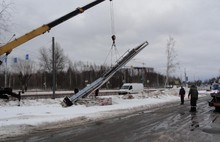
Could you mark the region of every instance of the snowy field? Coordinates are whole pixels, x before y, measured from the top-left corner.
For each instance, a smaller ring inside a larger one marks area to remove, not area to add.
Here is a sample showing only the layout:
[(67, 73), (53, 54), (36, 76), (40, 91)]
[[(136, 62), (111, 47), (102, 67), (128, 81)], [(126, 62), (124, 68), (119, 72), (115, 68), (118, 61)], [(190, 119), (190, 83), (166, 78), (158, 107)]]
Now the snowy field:
[[(0, 99), (0, 139), (3, 139), (7, 137), (14, 136), (27, 133), (37, 128), (49, 129), (50, 128), (56, 128), (68, 126), (69, 124), (73, 125), (77, 125), (85, 122), (103, 119), (120, 115), (144, 109), (148, 109), (161, 106), (163, 104), (176, 101), (181, 101), (178, 95), (179, 89), (170, 89), (163, 91), (155, 91), (150, 93), (138, 94), (133, 95), (134, 99), (124, 99), (123, 95), (101, 96), (103, 97), (112, 98), (112, 105), (98, 106), (75, 105), (70, 107), (64, 108), (60, 105), (63, 99), (51, 99), (23, 100), (19, 103), (22, 105), (18, 106), (18, 101), (12, 101), (6, 102)], [(208, 94), (204, 91), (199, 91), (201, 97), (203, 93), (204, 94)], [(186, 94), (185, 100), (188, 99)]]

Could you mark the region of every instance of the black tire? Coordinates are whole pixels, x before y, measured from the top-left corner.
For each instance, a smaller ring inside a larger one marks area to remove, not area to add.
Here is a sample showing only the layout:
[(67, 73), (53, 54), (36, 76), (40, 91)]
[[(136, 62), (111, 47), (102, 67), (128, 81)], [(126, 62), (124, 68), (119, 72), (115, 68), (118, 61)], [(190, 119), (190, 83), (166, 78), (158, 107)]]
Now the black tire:
[(2, 94), (1, 93), (0, 98), (3, 99), (9, 100), (9, 96), (8, 95), (4, 95)]

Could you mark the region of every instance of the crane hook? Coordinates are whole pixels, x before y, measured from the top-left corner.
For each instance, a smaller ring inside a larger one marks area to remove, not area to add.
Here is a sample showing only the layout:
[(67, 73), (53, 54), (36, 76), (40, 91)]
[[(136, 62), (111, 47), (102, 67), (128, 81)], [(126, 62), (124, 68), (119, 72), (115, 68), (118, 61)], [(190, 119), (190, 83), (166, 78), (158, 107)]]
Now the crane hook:
[(113, 42), (112, 46), (115, 46), (116, 48), (115, 39), (116, 41), (116, 36), (115, 35), (111, 35), (113, 36), (111, 37)]

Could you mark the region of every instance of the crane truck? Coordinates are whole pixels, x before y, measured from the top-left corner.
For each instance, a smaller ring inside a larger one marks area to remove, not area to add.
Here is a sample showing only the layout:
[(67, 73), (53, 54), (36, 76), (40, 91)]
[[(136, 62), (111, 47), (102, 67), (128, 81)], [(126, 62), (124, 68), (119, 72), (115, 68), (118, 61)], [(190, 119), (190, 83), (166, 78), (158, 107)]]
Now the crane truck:
[(219, 111), (220, 109), (220, 92), (218, 91), (219, 92), (214, 92), (210, 94), (212, 98), (209, 102), (208, 102), (210, 107), (215, 107), (215, 110)]
[(213, 98), (208, 102), (210, 107), (215, 107), (215, 110), (220, 111), (220, 92), (219, 85), (220, 87), (219, 83), (216, 83), (215, 81), (211, 87), (211, 91), (210, 96)]
[[(88, 9), (93, 7), (106, 0), (96, 0), (82, 7), (77, 8), (73, 11), (51, 22), (47, 24), (45, 24), (22, 36), (2, 46), (0, 46), (0, 56), (7, 56), (11, 53), (13, 49), (38, 36), (45, 33), (50, 31), (50, 29), (64, 22), (77, 15), (82, 13)], [(9, 99), (8, 95), (9, 95), (18, 99), (20, 103), (21, 94), (20, 96), (20, 94), (21, 92), (16, 93), (12, 91), (12, 88), (6, 88), (0, 87), (0, 98), (7, 99)], [(3, 62), (1, 61), (0, 61), (1, 64)]]

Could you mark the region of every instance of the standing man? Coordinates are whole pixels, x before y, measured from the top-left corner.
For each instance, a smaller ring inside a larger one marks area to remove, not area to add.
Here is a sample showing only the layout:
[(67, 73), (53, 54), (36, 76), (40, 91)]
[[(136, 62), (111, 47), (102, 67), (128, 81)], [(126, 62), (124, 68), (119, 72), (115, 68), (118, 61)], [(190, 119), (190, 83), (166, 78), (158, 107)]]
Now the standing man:
[(196, 106), (198, 98), (198, 91), (196, 86), (194, 85), (193, 84), (190, 88), (188, 96), (188, 99), (191, 95), (190, 103), (191, 105), (191, 109), (190, 112), (196, 112)]
[(99, 93), (99, 89), (96, 89), (95, 92), (95, 97), (96, 99)]
[(182, 85), (181, 88), (179, 92), (180, 97), (181, 101), (181, 105), (185, 104), (184, 103), (185, 91), (185, 89), (183, 87)]

